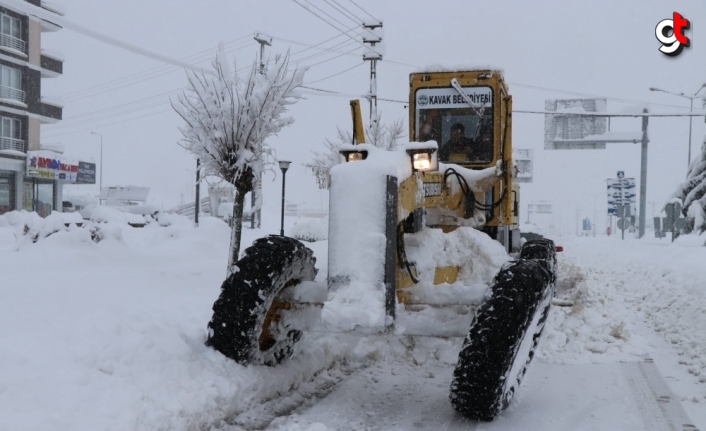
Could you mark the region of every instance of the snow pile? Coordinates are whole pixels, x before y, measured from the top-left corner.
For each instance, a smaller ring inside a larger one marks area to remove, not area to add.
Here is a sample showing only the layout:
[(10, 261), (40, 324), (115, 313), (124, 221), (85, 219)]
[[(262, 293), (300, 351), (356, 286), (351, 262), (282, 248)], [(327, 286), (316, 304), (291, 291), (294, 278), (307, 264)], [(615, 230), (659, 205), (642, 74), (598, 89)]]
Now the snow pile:
[[(439, 229), (426, 229), (418, 233), (405, 235), (405, 244), (408, 260), (415, 265), (420, 282), (404, 291), (412, 302), (434, 304), (472, 303), (478, 305), (484, 300), (487, 289), (502, 265), (508, 261), (509, 257), (500, 243), (492, 239), (486, 234), (473, 228), (461, 227), (446, 235)], [(461, 267), (456, 282), (451, 285), (445, 284), (433, 286), (435, 268), (441, 268), (449, 266)]]
[(134, 214), (124, 211), (122, 211), (114, 207), (103, 205), (105, 206), (97, 206), (92, 209), (90, 217), (90, 220), (99, 223), (135, 224), (141, 225), (146, 223), (144, 216), (138, 214)]
[[(193, 221), (185, 216), (174, 213), (169, 213), (161, 212), (156, 215), (156, 219), (159, 225), (165, 227), (174, 225), (186, 228), (193, 225)], [(204, 217), (205, 219), (210, 217)]]
[(634, 309), (643, 314), (646, 320), (677, 352), (681, 357), (680, 361), (702, 384), (706, 382), (706, 268), (703, 263), (706, 258), (706, 250), (702, 245), (703, 238), (697, 235), (682, 235), (672, 245), (667, 242), (659, 245), (668, 248), (668, 252), (660, 255), (662, 263), (645, 266), (638, 253), (629, 260), (620, 284), (627, 290), (627, 299)]
[(301, 241), (314, 242), (328, 239), (328, 217), (320, 219), (298, 220), (290, 230), (290, 236)]
[[(300, 342), (300, 351), (282, 367), (243, 367), (204, 345), (207, 324), (225, 272), (230, 229), (220, 220), (206, 217), (198, 228), (175, 223), (165, 229), (154, 224), (142, 229), (123, 229), (123, 241), (91, 242), (89, 230), (72, 226), (17, 251), (5, 246), (5, 240), (14, 241), (12, 222), (19, 226), (35, 215), (18, 213), (0, 217), (0, 259), (3, 263), (2, 278), (7, 281), (0, 293), (0, 429), (15, 430), (172, 430), (208, 429), (242, 413), (255, 410), (264, 400), (276, 398), (317, 378), (325, 370), (337, 367), (355, 345), (327, 336), (311, 336)], [(109, 223), (100, 225), (103, 230), (121, 226)], [(87, 241), (77, 244), (78, 235)]]
[(365, 150), (369, 153), (365, 160), (340, 164), (331, 169), (331, 179), (329, 236), (329, 298), (322, 311), (322, 318), (325, 323), (341, 330), (350, 330), (356, 327), (382, 327), (386, 325), (385, 308), (384, 269), (386, 240), (385, 229), (387, 176), (397, 177), (396, 186), (411, 175), (411, 160), (404, 150), (385, 151), (368, 144), (355, 146), (355, 150)]
[(87, 223), (76, 213), (62, 213), (53, 211), (51, 215), (45, 218), (40, 217), (36, 212), (28, 212), (24, 211), (13, 211), (0, 216), (0, 228), (5, 227), (4, 231), (0, 235), (0, 241), (15, 250), (21, 250), (29, 244), (33, 244), (51, 237), (53, 241), (65, 241), (70, 244), (80, 243), (89, 241), (98, 242), (105, 238), (121, 239), (120, 227), (106, 227), (102, 229), (94, 223)]
[(543, 362), (568, 364), (585, 363), (600, 363), (620, 361), (637, 361), (646, 352), (639, 342), (631, 338), (631, 324), (624, 312), (626, 305), (624, 298), (616, 292), (616, 287), (607, 283), (601, 271), (581, 268), (572, 260), (560, 254), (556, 296), (565, 306), (553, 305), (545, 327), (538, 351), (539, 356)]
[(539, 352), (543, 361), (567, 363), (582, 362), (606, 362), (612, 360), (640, 360), (651, 351), (652, 347), (634, 335), (634, 321), (643, 320), (667, 341), (680, 357), (680, 361), (699, 382), (706, 383), (706, 289), (706, 268), (703, 264), (706, 252), (699, 235), (683, 235), (673, 243), (648, 237), (639, 240), (623, 241), (605, 238), (573, 247), (580, 239), (567, 240), (565, 252), (561, 253), (557, 297), (575, 305), (567, 307), (552, 307)]

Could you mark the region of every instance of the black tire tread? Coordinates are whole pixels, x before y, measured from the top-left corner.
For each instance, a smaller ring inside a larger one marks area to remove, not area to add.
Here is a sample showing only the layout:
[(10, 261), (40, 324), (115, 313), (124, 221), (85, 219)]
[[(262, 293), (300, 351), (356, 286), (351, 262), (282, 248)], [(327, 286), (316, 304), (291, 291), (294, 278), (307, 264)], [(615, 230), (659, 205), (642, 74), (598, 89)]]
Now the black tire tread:
[[(533, 356), (549, 311), (549, 302), (543, 310), (538, 310), (541, 301), (554, 293), (556, 260), (553, 241), (544, 239), (527, 241), (521, 252), (521, 259), (504, 266), (494, 279), (490, 297), (477, 311), (461, 350), (451, 385), (450, 397), (453, 408), (468, 418), (490, 421), (509, 404)], [(504, 379), (516, 360), (524, 360), (516, 357), (518, 348), (525, 336), (533, 336), (533, 341), (529, 355), (518, 374), (517, 381), (506, 385)], [(536, 314), (541, 313), (535, 334), (525, 334)]]
[[(209, 332), (206, 345), (212, 347), (228, 357), (243, 365), (254, 364), (277, 365), (292, 355), (294, 345), (301, 337), (301, 330), (287, 330), (287, 334), (277, 333), (277, 342), (270, 348), (262, 352), (258, 341), (266, 314), (274, 300), (288, 281), (313, 281), (317, 272), (313, 252), (298, 241), (292, 238), (271, 235), (254, 241), (252, 245), (244, 251), (243, 256), (236, 264), (239, 270), (231, 275), (222, 283), (220, 296), (213, 305), (213, 317), (208, 324)], [(273, 333), (276, 329), (273, 324), (270, 329)]]

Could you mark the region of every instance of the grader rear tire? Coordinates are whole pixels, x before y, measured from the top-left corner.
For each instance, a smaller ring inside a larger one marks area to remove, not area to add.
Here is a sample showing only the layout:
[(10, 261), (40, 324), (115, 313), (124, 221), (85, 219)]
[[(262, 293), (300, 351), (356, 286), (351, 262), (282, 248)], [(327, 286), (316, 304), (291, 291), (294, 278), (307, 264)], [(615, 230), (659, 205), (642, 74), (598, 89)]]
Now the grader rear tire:
[(252, 246), (245, 250), (245, 256), (237, 262), (238, 271), (227, 278), (222, 285), (220, 295), (213, 305), (213, 316), (208, 325), (209, 333), (206, 344), (241, 364), (262, 364), (271, 366), (281, 363), (292, 355), (295, 343), (302, 337), (301, 331), (291, 328), (280, 319), (279, 310), (291, 308), (291, 304), (281, 299), (283, 291), (303, 281), (313, 281), (317, 272), (313, 252), (295, 239), (279, 236), (269, 236), (255, 241)]
[(465, 416), (473, 419), (490, 421), (509, 405), (533, 357), (549, 312), (551, 300), (554, 295), (555, 265), (556, 261), (553, 242), (546, 240), (530, 241), (523, 246), (525, 258), (504, 267), (495, 278), (491, 296), (478, 310), (462, 347), (451, 385), (450, 397), (453, 408)]

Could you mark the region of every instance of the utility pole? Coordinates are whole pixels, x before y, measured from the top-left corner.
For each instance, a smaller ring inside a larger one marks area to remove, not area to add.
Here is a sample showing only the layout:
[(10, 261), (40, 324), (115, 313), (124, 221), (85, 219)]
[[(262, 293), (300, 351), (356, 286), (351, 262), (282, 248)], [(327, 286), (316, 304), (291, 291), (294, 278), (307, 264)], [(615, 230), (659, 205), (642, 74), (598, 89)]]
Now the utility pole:
[[(647, 158), (648, 142), (649, 142), (647, 133), (648, 121), (649, 116), (645, 115), (642, 118), (642, 130), (641, 153), (641, 168), (639, 213), (639, 231), (638, 238), (643, 238), (645, 231), (646, 194), (647, 172)], [(642, 112), (646, 114), (649, 110), (645, 109)]]
[(264, 56), (265, 46), (271, 46), (272, 42), (272, 37), (262, 33), (256, 33), (254, 38), (260, 45), (260, 68), (259, 73), (263, 75), (265, 71)]
[[(254, 38), (260, 45), (260, 68), (259, 73), (265, 75), (265, 66), (264, 62), (265, 46), (271, 46), (272, 42), (272, 37), (262, 33), (256, 33)], [(251, 229), (257, 228), (261, 228), (261, 210), (254, 211), (256, 190), (251, 191)], [(254, 188), (261, 189), (262, 176), (260, 173)]]
[(383, 23), (379, 21), (363, 23), (364, 33), (363, 42), (370, 44), (370, 48), (366, 50), (363, 56), (364, 61), (371, 61), (370, 78), (370, 90), (369, 95), (371, 128), (374, 122), (377, 122), (377, 91), (376, 68), (377, 61), (382, 60), (382, 53), (379, 46), (376, 50), (375, 45), (382, 42), (382, 31)]

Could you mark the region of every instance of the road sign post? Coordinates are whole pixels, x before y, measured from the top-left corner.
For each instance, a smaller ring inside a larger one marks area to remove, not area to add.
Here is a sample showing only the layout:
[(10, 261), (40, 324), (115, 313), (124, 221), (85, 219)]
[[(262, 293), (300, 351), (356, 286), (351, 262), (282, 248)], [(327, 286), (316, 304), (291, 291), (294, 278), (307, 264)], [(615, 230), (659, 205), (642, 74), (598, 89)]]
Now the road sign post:
[(678, 236), (680, 231), (684, 226), (684, 218), (680, 216), (682, 210), (682, 206), (680, 202), (675, 201), (665, 205), (665, 212), (667, 216), (664, 220), (664, 230), (670, 229), (672, 236), (672, 243)]
[(616, 205), (617, 218), (618, 216), (617, 226), (621, 231), (622, 240), (624, 240), (624, 234), (625, 230), (629, 228), (631, 223), (630, 222), (630, 218), (631, 214), (630, 205), (626, 203), (626, 205)]

